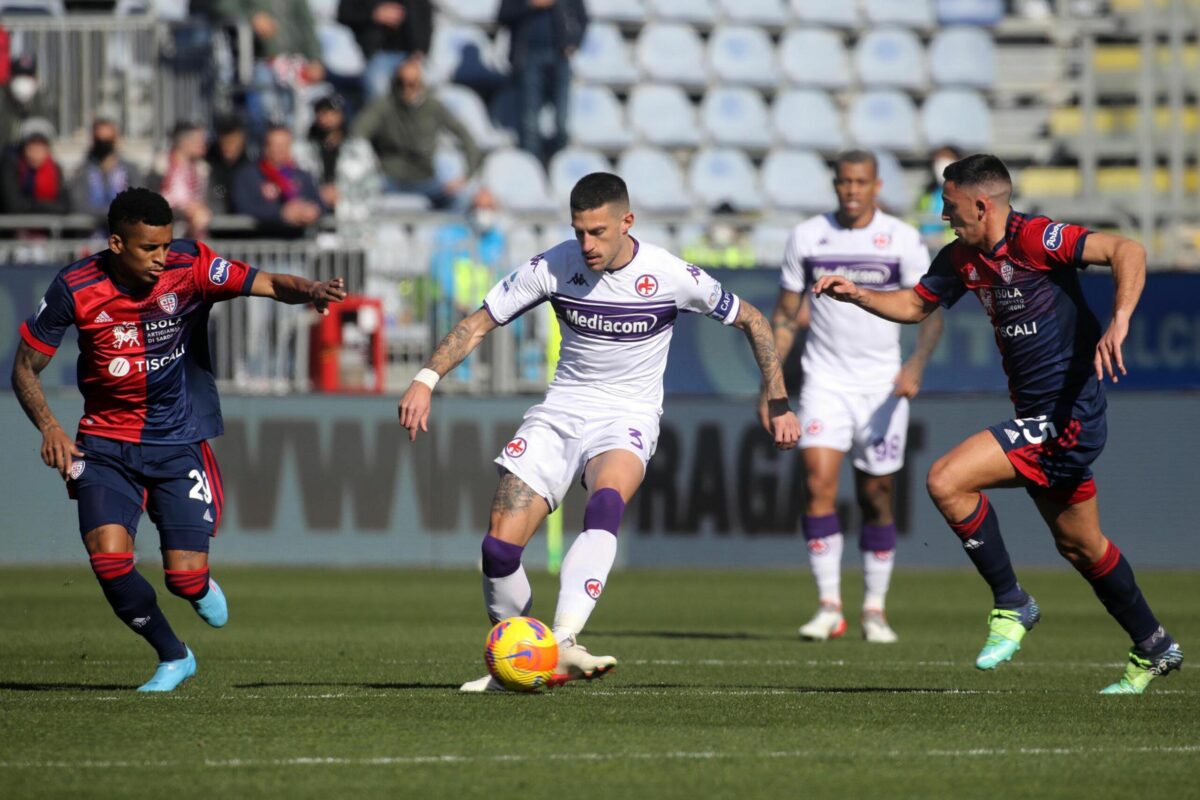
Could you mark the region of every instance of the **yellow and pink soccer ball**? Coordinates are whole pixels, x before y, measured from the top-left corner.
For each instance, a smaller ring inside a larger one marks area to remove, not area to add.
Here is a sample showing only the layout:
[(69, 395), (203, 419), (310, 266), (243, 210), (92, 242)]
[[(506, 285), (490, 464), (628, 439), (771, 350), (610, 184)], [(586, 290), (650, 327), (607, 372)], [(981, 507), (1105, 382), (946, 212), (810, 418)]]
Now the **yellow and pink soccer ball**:
[(509, 690), (521, 692), (532, 692), (547, 685), (558, 663), (558, 646), (550, 628), (543, 623), (531, 617), (511, 617), (498, 622), (491, 630), (486, 638), (484, 656), (489, 673)]

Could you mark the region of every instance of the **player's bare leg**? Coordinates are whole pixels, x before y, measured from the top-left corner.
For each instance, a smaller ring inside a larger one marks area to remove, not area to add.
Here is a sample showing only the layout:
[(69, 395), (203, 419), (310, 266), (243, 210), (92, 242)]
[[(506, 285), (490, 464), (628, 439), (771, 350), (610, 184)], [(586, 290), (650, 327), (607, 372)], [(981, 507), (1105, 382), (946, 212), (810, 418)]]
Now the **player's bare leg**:
[(191, 651), (176, 636), (158, 605), (155, 590), (134, 567), (134, 539), (123, 525), (110, 524), (97, 527), (84, 535), (84, 542), (94, 571), (106, 598), (117, 617), (155, 649), (160, 663), (154, 676), (139, 691), (170, 691), (195, 673), (196, 663)]
[(861, 619), (863, 635), (866, 641), (874, 643), (894, 643), (899, 639), (888, 623), (885, 613), (885, 602), (894, 565), (896, 542), (896, 529), (893, 508), (894, 475), (871, 475), (855, 469), (856, 495), (863, 520), (863, 525), (859, 542), (863, 560), (864, 584), (864, 597)]
[(807, 505), (803, 525), (811, 569), (818, 588), (819, 604), (817, 612), (809, 622), (799, 628), (799, 635), (805, 640), (822, 641), (842, 636), (846, 629), (842, 608), (840, 589), (840, 574), (844, 540), (836, 510), (839, 472), (844, 455), (841, 451), (823, 447), (810, 447), (802, 450), (806, 476)]
[(209, 575), (208, 552), (172, 549), (164, 549), (162, 553), (164, 562), (165, 583), (170, 592), (190, 602), (200, 617), (212, 627), (221, 628), (228, 622), (228, 605), (224, 594), (217, 582)]
[(1101, 531), (1097, 499), (1094, 495), (1079, 502), (1069, 504), (1048, 496), (1036, 498), (1037, 507), (1053, 533), (1058, 550), (1087, 580), (1108, 612), (1128, 634), (1133, 644), (1124, 676), (1120, 681), (1106, 688), (1103, 692), (1114, 694), (1140, 694), (1154, 678), (1180, 668), (1184, 659), (1180, 647), (1158, 622), (1138, 587), (1131, 567), (1116, 545), (1106, 538)]
[(979, 669), (993, 669), (1016, 653), (1025, 634), (1040, 619), (1040, 610), (1034, 599), (1020, 587), (1001, 536), (998, 518), (982, 489), (1021, 485), (1021, 479), (1002, 449), (989, 431), (982, 431), (965, 440), (935, 462), (927, 478), (927, 488), (937, 507), (961, 541), (969, 557), (993, 592), (993, 609), (989, 616), (989, 637), (975, 662)]

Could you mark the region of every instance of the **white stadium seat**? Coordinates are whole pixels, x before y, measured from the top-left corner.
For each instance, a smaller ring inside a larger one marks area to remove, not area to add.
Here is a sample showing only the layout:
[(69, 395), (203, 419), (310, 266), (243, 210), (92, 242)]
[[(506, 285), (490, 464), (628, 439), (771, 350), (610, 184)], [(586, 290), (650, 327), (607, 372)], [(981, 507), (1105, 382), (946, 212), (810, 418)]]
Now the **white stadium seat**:
[[(308, 0), (308, 5), (313, 19), (316, 23), (336, 21), (337, 11), (339, 0)], [(128, 6), (138, 4), (149, 5), (157, 7), (158, 3), (145, 0), (117, 0), (115, 11), (119, 12), (122, 6)]]
[(855, 53), (855, 63), (860, 81), (866, 86), (893, 87), (915, 90), (925, 89), (928, 83), (923, 49), (919, 40), (912, 31), (897, 28), (871, 30), (859, 40)]
[(620, 149), (629, 145), (632, 139), (622, 106), (610, 89), (597, 86), (575, 85), (571, 88), (568, 127), (571, 140), (582, 145), (606, 149)]
[(497, 130), (493, 125), (480, 97), (472, 89), (452, 84), (447, 84), (436, 88), (436, 96), (446, 107), (468, 130), (479, 147), (489, 149), (511, 144), (513, 140), (510, 134)]
[(361, 75), (365, 68), (365, 60), (359, 44), (350, 29), (337, 23), (323, 22), (317, 24), (316, 31), (321, 51), (321, 62), (334, 75), (352, 77)]
[(939, 23), (943, 25), (963, 24), (990, 25), (998, 24), (1004, 17), (1005, 12), (1003, 0), (936, 0), (936, 12)]
[(630, 94), (627, 105), (627, 114), (630, 125), (636, 134), (648, 143), (662, 147), (694, 147), (700, 144), (700, 132), (695, 109), (685, 93), (678, 86), (665, 84), (643, 84), (635, 87)]
[(706, 94), (702, 103), (700, 114), (705, 130), (715, 144), (763, 150), (770, 146), (772, 137), (768, 111), (760, 93), (749, 88), (729, 87), (713, 89)]
[(939, 31), (932, 39), (929, 49), (930, 72), (935, 83), (941, 86), (965, 86), (982, 89), (991, 88), (996, 81), (996, 48), (992, 36), (983, 28), (967, 26), (952, 26)]
[(592, 23), (588, 27), (581, 47), (572, 59), (571, 66), (577, 76), (590, 83), (625, 86), (637, 83), (639, 73), (633, 63), (628, 47), (616, 26), (608, 23)]
[(707, 85), (707, 72), (705, 66), (703, 45), (697, 33), (690, 26), (673, 23), (647, 24), (642, 30), (636, 46), (636, 59), (643, 75), (651, 80), (693, 87)]
[(712, 73), (720, 82), (749, 85), (766, 88), (776, 86), (778, 78), (774, 55), (774, 47), (769, 37), (761, 28), (749, 26), (723, 26), (716, 29), (709, 38), (707, 52), (709, 66)]
[(612, 168), (609, 162), (599, 151), (588, 148), (569, 146), (555, 154), (551, 159), (549, 166), (549, 176), (552, 195), (556, 203), (565, 207), (569, 199), (570, 192), (579, 179), (592, 172), (611, 172)]
[(980, 94), (970, 89), (943, 89), (934, 92), (927, 98), (921, 112), (926, 142), (932, 147), (951, 145), (966, 151), (985, 150), (989, 144), (991, 127), (988, 105)]
[(746, 153), (735, 148), (712, 148), (699, 150), (693, 159), (689, 169), (689, 185), (693, 193), (707, 209), (714, 209), (723, 204), (728, 204), (738, 211), (758, 211), (764, 203), (758, 185), (758, 177), (754, 167)]
[(855, 29), (859, 27), (860, 23), (857, 9), (858, 3), (851, 0), (791, 0), (792, 12), (799, 21), (808, 24), (825, 25), (842, 28)]
[(817, 89), (796, 89), (782, 92), (777, 96), (772, 108), (772, 121), (777, 139), (791, 146), (829, 151), (844, 149), (846, 141), (839, 112), (827, 93)]
[(640, 209), (653, 213), (679, 213), (691, 210), (692, 202), (684, 183), (683, 175), (676, 161), (664, 151), (648, 147), (634, 147), (622, 154), (618, 161), (617, 171), (626, 180), (635, 212)]
[(832, 184), (832, 174), (822, 158), (812, 151), (800, 150), (779, 150), (770, 152), (763, 163), (761, 172), (764, 192), (769, 202), (776, 208), (807, 213), (818, 213), (830, 210), (837, 204)]
[(751, 245), (755, 253), (756, 259), (760, 266), (777, 266), (781, 264), (785, 248), (793, 229), (792, 226), (768, 223), (758, 223), (751, 232)]
[(435, 5), (450, 16), (462, 21), (478, 24), (490, 24), (495, 23), (501, 0), (439, 0)]
[(851, 69), (842, 36), (834, 31), (819, 29), (793, 29), (785, 34), (779, 46), (779, 54), (782, 70), (788, 81), (796, 84), (831, 89), (847, 88), (851, 83)]
[(786, 24), (787, 16), (784, 6), (786, 0), (718, 0), (717, 4), (720, 11), (728, 21), (743, 24), (750, 24), (768, 27), (781, 27)]
[(501, 207), (514, 212), (545, 212), (556, 208), (548, 194), (545, 173), (540, 162), (531, 154), (515, 148), (502, 148), (492, 152), (486, 157), (482, 170), (482, 182), (495, 196)]
[(898, 25), (911, 28), (928, 29), (934, 26), (934, 11), (930, 0), (862, 0), (863, 10), (868, 24), (873, 26), (884, 25)]
[(911, 210), (913, 198), (902, 167), (898, 159), (888, 151), (873, 150), (878, 166), (878, 177), (883, 182), (877, 199), (887, 213), (901, 215), (906, 214)]
[(892, 150), (909, 151), (916, 149), (918, 143), (916, 111), (912, 101), (908, 96), (896, 90), (878, 90), (861, 93), (853, 102), (849, 114), (849, 128), (852, 137), (859, 146)]
[(639, 25), (645, 21), (646, 15), (644, 0), (585, 0), (584, 4), (590, 18), (594, 21), (608, 21), (622, 23), (635, 23)]
[(713, 0), (646, 0), (647, 16), (652, 18), (670, 21), (686, 22), (693, 25), (706, 26), (712, 25), (716, 17)]

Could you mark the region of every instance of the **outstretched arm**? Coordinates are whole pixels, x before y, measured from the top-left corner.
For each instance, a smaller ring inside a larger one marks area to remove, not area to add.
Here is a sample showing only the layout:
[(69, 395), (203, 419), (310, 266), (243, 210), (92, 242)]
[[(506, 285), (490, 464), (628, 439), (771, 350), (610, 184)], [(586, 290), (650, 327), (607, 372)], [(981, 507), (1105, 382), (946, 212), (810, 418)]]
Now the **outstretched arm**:
[(774, 336), (770, 326), (760, 311), (747, 301), (742, 299), (734, 325), (743, 331), (749, 342), (762, 376), (759, 407), (760, 420), (774, 438), (777, 448), (787, 450), (795, 447), (800, 435), (798, 419), (788, 406), (788, 401), (781, 363), (775, 349)]
[(259, 271), (255, 276), (250, 292), (251, 296), (268, 297), (285, 304), (299, 304), (312, 303), (322, 315), (328, 314), (328, 305), (332, 302), (340, 302), (346, 298), (343, 278), (334, 278), (328, 281), (320, 282), (288, 274)]
[(1097, 378), (1102, 381), (1106, 371), (1114, 383), (1118, 382), (1117, 372), (1126, 375), (1121, 347), (1128, 333), (1131, 316), (1139, 300), (1145, 284), (1146, 252), (1142, 245), (1132, 239), (1110, 234), (1091, 232), (1085, 241), (1081, 258), (1085, 263), (1111, 266), (1115, 287), (1114, 307), (1110, 324), (1097, 345), (1094, 363)]
[(50, 362), (52, 357), (36, 350), (24, 341), (20, 341), (16, 355), (11, 378), (13, 389), (22, 408), (28, 417), (44, 436), (40, 454), (45, 464), (58, 470), (65, 481), (72, 463), (72, 456), (80, 457), (84, 455), (76, 446), (72, 438), (66, 433), (48, 405), (39, 375)]
[(785, 361), (793, 346), (798, 331), (808, 325), (808, 300), (799, 292), (781, 289), (777, 301), (771, 320), (774, 338), (774, 345), (780, 362)]
[(917, 342), (914, 351), (904, 363), (895, 380), (895, 395), (911, 399), (918, 394), (924, 370), (939, 340), (943, 330), (943, 313), (936, 307), (935, 311), (918, 324)]
[(411, 441), (415, 441), (418, 429), (428, 432), (427, 422), (430, 411), (432, 391), (437, 382), (465, 359), (497, 325), (486, 309), (480, 308), (463, 319), (444, 337), (403, 396), (399, 405), (400, 424), (409, 431)]
[(922, 298), (915, 290), (907, 289), (896, 291), (877, 291), (860, 287), (842, 276), (827, 276), (820, 279), (814, 284), (813, 291), (814, 296), (827, 296), (839, 301), (854, 304), (877, 316), (890, 321), (909, 324), (921, 322), (937, 308), (937, 303)]

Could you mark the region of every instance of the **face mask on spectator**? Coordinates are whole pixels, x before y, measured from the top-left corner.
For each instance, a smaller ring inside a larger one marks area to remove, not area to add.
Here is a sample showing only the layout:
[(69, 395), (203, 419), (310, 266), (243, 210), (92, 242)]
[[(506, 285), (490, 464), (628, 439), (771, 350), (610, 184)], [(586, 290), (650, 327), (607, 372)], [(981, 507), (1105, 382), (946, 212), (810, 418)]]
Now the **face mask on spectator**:
[(29, 76), (17, 76), (12, 78), (9, 84), (11, 93), (15, 99), (22, 103), (27, 103), (34, 97), (37, 92), (38, 86), (36, 78)]
[(115, 150), (115, 141), (110, 139), (98, 139), (93, 141), (90, 153), (91, 160), (102, 161), (112, 154)]
[(485, 232), (491, 230), (496, 226), (497, 218), (495, 210), (486, 208), (480, 208), (470, 211), (468, 218), (468, 222), (475, 231), (480, 232)]

